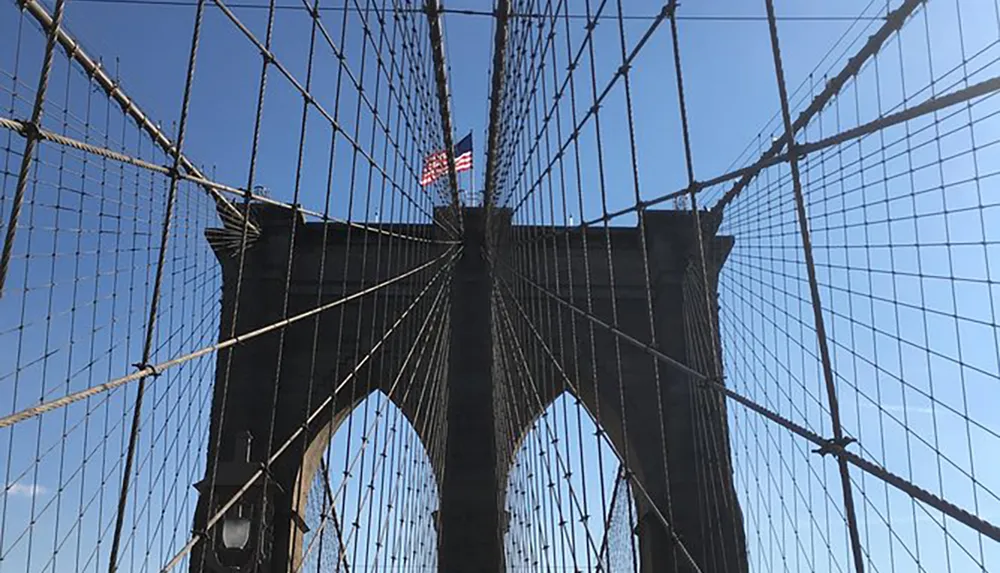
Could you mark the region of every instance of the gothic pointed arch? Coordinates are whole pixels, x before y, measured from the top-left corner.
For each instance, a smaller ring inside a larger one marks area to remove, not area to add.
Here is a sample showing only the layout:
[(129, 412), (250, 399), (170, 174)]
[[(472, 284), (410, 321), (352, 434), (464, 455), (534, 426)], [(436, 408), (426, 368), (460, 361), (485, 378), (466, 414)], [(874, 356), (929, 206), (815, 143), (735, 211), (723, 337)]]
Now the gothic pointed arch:
[[(441, 453), (428, 448), (412, 423), (414, 418), (403, 411), (389, 395), (377, 389), (330, 417), (325, 426), (317, 431), (305, 451), (296, 485), (295, 512), (302, 517), (299, 533), (292, 531), (290, 562), (295, 570), (335, 569), (348, 570), (400, 566), (405, 560), (422, 559), (420, 566), (435, 567), (435, 515), (440, 489), (432, 456)], [(389, 526), (401, 519), (410, 524), (402, 533)], [(419, 544), (421, 551), (414, 551), (414, 544)]]

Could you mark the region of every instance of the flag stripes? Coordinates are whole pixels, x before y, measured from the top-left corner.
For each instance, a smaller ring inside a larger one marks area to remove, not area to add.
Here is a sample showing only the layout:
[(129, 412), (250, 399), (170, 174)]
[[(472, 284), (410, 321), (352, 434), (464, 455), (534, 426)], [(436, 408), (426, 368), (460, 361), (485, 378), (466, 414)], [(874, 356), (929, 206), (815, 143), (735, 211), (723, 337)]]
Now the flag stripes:
[[(431, 184), (448, 171), (447, 154), (442, 150), (431, 153), (425, 159), (420, 183), (423, 187)], [(455, 145), (455, 165), (456, 173), (464, 171), (471, 170), (473, 166), (472, 153), (472, 134), (470, 133)]]
[(471, 150), (461, 155), (456, 157), (456, 171), (460, 172), (472, 169), (472, 152)]
[(435, 181), (441, 176), (447, 173), (448, 168), (447, 161), (447, 154), (443, 151), (438, 151), (433, 153), (425, 158), (423, 170), (420, 183), (423, 187), (429, 185)]

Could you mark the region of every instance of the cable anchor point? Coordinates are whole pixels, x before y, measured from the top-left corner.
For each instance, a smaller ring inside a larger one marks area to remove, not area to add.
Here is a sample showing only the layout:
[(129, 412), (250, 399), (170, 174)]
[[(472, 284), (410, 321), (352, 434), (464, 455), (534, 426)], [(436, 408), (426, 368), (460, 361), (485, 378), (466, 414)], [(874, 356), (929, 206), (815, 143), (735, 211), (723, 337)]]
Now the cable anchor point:
[(811, 451), (824, 457), (828, 454), (834, 455), (845, 449), (848, 445), (858, 441), (850, 436), (844, 436), (839, 439), (835, 438), (828, 439), (819, 447)]
[(138, 362), (140, 363), (134, 363), (133, 366), (134, 367), (141, 371), (148, 371), (147, 375), (152, 377), (157, 378), (162, 374), (155, 365), (146, 363)]

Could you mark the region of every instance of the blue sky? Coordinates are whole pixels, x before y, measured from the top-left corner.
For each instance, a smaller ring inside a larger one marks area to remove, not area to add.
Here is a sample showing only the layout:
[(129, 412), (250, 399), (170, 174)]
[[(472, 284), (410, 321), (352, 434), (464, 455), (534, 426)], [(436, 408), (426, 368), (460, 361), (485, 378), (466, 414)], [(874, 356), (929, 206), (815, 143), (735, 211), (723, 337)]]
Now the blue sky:
[[(866, 456), (996, 523), (1000, 519), (997, 406), (1000, 362), (997, 356), (997, 221), (997, 103), (990, 97), (957, 114), (941, 113), (811, 157), (802, 167), (846, 432), (860, 440)], [(32, 286), (0, 301), (0, 392), (4, 413), (126, 373), (140, 343), (147, 292), (124, 293), (124, 285), (145, 286), (151, 269), (163, 179), (90, 162), (43, 145), (44, 182), (79, 172), (91, 194), (66, 202), (66, 214), (44, 207), (53, 189), (42, 185), (28, 219), (35, 231), (22, 233), (11, 283)], [(723, 230), (737, 240), (721, 282), (722, 329), (729, 385), (825, 436), (830, 432), (786, 165), (767, 169), (731, 206)], [(734, 406), (732, 414), (737, 477), (755, 570), (849, 570), (834, 463), (817, 461), (806, 443)], [(681, 19), (679, 26), (696, 178), (706, 178), (752, 161), (781, 129), (766, 22)], [(813, 141), (943, 91), (997, 75), (998, 12), (993, 0), (933, 0), (803, 135)], [(126, 91), (169, 131), (178, 116), (188, 53), (193, 8), (69, 1), (67, 29), (119, 76)], [(222, 183), (245, 186), (260, 60), (255, 49), (215, 8), (207, 9), (184, 152)], [(917, 509), (904, 496), (854, 472), (872, 569), (916, 572), (915, 551), (926, 571), (1000, 568), (1000, 549), (949, 521), (947, 546), (938, 515)], [(642, 198), (656, 197), (686, 186), (669, 32), (663, 26), (645, 47), (632, 72)], [(190, 324), (181, 318), (215, 306), (217, 286), (214, 259), (201, 242), (199, 223), (212, 219), (211, 207), (192, 187), (183, 186), (185, 222), (178, 227), (169, 301), (156, 357), (165, 359), (215, 339), (214, 320)], [(212, 363), (204, 359), (176, 371), (158, 384), (152, 426), (165, 428), (145, 445), (153, 461), (164, 455), (181, 473), (140, 486), (147, 499), (193, 500), (184, 480), (198, 479), (197, 449)], [(445, 29), (456, 136), (473, 131), (476, 162), (474, 187), (482, 187), (493, 27), (490, 18), (449, 14)], [(785, 70), (795, 114), (879, 23), (837, 20), (780, 22)], [(36, 426), (0, 431), (8, 476), (22, 476), (3, 502), (8, 531), (20, 530), (71, 477), (58, 477), (58, 448), (36, 465), (33, 456), (58, 442), (63, 416), (54, 412)], [(280, 200), (292, 201), (301, 98), (272, 70), (265, 106), (256, 182)], [(136, 146), (136, 138), (66, 66), (61, 56), (54, 71), (45, 125), (62, 132), (67, 109), (79, 119), (91, 112), (90, 133), (112, 135), (95, 141), (165, 163), (163, 155)], [(609, 210), (634, 203), (623, 93), (619, 85), (601, 113)], [(330, 129), (310, 114), (299, 203), (322, 212)], [(278, 11), (274, 31), (274, 53), (301, 82), (305, 77), (309, 18), (302, 11)], [(0, 8), (0, 92), (4, 116), (22, 118), (30, 114), (30, 98), (10, 101), (19, 17), (10, 0)], [(779, 16), (884, 14), (882, 1), (807, 2), (776, 1)], [(597, 79), (602, 87), (620, 63), (617, 28), (609, 19), (595, 33)], [(34, 88), (42, 36), (25, 20), (19, 58), (22, 98)], [(592, 125), (582, 137), (586, 220), (600, 214)], [(681, 5), (680, 15), (761, 16), (763, 2), (723, 1)], [(334, 110), (335, 60), (328, 50), (319, 50), (312, 87), (320, 104)], [(110, 229), (91, 214), (113, 212), (128, 223), (126, 244), (111, 244), (101, 233), (47, 233), (50, 227)], [(4, 154), (3, 215), (6, 219), (20, 139), (0, 131)], [(120, 423), (128, 389), (99, 406), (95, 425)], [(352, 14), (344, 44), (351, 69), (360, 69), (360, 27)], [(59, 499), (67, 515), (103, 481), (95, 478)], [(266, 10), (236, 9), (238, 15), (259, 38), (264, 36)], [(135, 561), (153, 563), (189, 526), (170, 522), (171, 536), (158, 533), (159, 553)], [(354, 90), (345, 88), (338, 117), (353, 131)], [(27, 538), (16, 541), (10, 571), (25, 570)], [(114, 495), (97, 503), (88, 519), (107, 524)], [(81, 460), (89, 432), (76, 429), (68, 457)], [(164, 414), (181, 400), (199, 405), (188, 420)], [(659, 4), (636, 0), (625, 7), (627, 14), (656, 14)], [(52, 546), (51, 521), (44, 521), (33, 547)], [(650, 22), (628, 21), (625, 33), (633, 43)], [(104, 448), (88, 467), (119, 458), (118, 447)], [(347, 217), (347, 203), (335, 193), (330, 212)], [(340, 13), (323, 16), (335, 38), (340, 34)], [(349, 146), (339, 145), (337, 164), (351, 164)], [(81, 120), (70, 120), (66, 132), (82, 139)], [(577, 20), (571, 33), (574, 47), (581, 41), (583, 21)], [(335, 174), (335, 188), (348, 185), (348, 169)], [(488, 3), (465, 2), (447, 7), (489, 9)], [(65, 423), (90, 419), (76, 406)], [(710, 203), (728, 188), (723, 185), (702, 195)], [(104, 279), (113, 251), (116, 283)], [(369, 70), (364, 83), (373, 96), (375, 76)], [(184, 494), (163, 494), (175, 480)], [(349, 216), (365, 219), (364, 201)], [(73, 540), (93, 544), (93, 531)], [(185, 515), (173, 506), (161, 515)], [(369, 183), (363, 169), (357, 186)], [(879, 515), (890, 516), (892, 533)]]

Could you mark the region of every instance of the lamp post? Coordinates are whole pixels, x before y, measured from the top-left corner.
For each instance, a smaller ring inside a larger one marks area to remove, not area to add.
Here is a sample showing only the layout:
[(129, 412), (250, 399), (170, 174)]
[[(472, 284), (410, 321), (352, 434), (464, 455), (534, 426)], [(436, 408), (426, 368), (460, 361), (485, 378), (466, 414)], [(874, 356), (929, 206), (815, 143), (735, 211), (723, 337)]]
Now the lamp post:
[[(242, 496), (208, 532), (209, 546), (206, 551), (205, 562), (206, 570), (215, 573), (248, 573), (260, 571), (266, 561), (264, 536), (267, 519), (267, 486), (272, 484), (266, 474), (260, 479), (262, 483), (245, 491)], [(227, 503), (236, 492), (246, 484), (254, 473), (261, 469), (261, 463), (251, 462), (252, 448), (252, 436), (248, 430), (240, 436), (242, 442), (234, 461), (220, 462), (216, 472), (213, 499), (214, 506), (210, 510), (210, 515)], [(194, 485), (203, 495), (210, 486), (206, 480)]]

